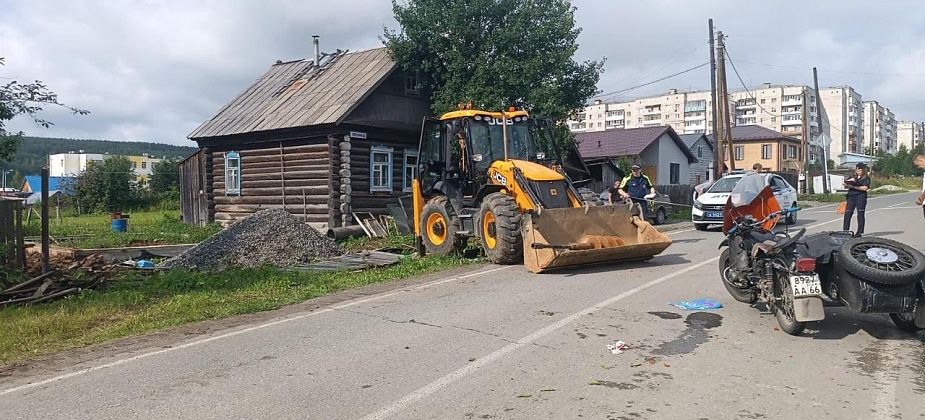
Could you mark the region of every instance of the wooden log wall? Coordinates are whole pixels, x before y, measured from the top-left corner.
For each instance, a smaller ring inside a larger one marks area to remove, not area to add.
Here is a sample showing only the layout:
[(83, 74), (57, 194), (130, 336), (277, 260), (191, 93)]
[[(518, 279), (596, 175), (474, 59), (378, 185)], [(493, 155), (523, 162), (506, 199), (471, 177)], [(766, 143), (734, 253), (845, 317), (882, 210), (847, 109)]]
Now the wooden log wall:
[[(354, 212), (368, 212), (376, 215), (388, 213), (386, 205), (391, 204), (398, 205), (398, 197), (411, 194), (403, 191), (403, 168), (405, 151), (412, 151), (417, 149), (417, 141), (409, 137), (408, 142), (392, 141), (358, 140), (353, 138), (350, 157), (351, 167), (350, 185), (352, 190), (351, 205)], [(370, 192), (371, 181), (370, 164), (370, 150), (372, 146), (386, 146), (392, 148), (392, 189), (388, 192)]]
[[(278, 142), (244, 150), (232, 149), (215, 150), (211, 154), (212, 159), (214, 216), (215, 221), (225, 224), (242, 219), (257, 211), (265, 209), (282, 209), (308, 222), (329, 224), (331, 201), (331, 155), (330, 144), (325, 138), (318, 144), (308, 144), (288, 145)], [(240, 195), (225, 195), (225, 153), (229, 151), (235, 151), (241, 156), (241, 175)]]
[(201, 150), (195, 154), (185, 159), (179, 163), (181, 206), (182, 220), (188, 224), (202, 226), (211, 222), (209, 211), (210, 211), (206, 190), (206, 168), (204, 154)]

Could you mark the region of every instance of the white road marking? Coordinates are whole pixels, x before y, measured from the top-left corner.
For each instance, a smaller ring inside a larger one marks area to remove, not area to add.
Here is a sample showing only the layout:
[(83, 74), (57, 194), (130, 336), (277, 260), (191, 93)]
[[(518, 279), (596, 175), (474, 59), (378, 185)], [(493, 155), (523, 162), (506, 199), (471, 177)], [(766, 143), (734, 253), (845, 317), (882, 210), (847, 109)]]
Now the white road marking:
[(100, 365), (94, 366), (64, 374), (40, 381), (2, 390), (0, 390), (0, 396), (37, 387), (81, 375), (162, 354), (215, 341), (266, 328), (357, 305), (386, 298), (400, 294), (423, 289), (448, 282), (461, 280), (508, 269), (515, 266), (503, 266), (468, 274), (434, 281), (410, 289), (406, 289), (374, 296), (324, 308), (319, 310), (273, 321), (199, 340), (168, 348), (141, 354)]
[(364, 417), (365, 420), (383, 419), (461, 379), (519, 349), (576, 321), (581, 318), (654, 286), (717, 261), (720, 257), (715, 257), (710, 259), (656, 279), (612, 297), (570, 315), (532, 333), (518, 340), (468, 364), (406, 395), (400, 399)]

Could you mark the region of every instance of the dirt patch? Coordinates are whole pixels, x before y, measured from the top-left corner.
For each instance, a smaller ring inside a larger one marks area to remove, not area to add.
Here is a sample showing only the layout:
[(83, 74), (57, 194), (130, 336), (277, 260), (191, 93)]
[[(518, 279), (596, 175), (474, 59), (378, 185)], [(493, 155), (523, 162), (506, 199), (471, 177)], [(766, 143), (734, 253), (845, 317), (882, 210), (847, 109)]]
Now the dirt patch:
[(706, 312), (696, 312), (689, 315), (685, 320), (687, 327), (678, 337), (671, 341), (660, 345), (652, 352), (654, 354), (666, 356), (686, 354), (693, 352), (701, 345), (707, 342), (709, 338), (707, 330), (718, 327), (722, 324), (722, 316), (718, 314)]
[(654, 312), (649, 312), (647, 313), (666, 320), (677, 319), (679, 319), (683, 317), (679, 314), (673, 312), (669, 312), (653, 311)]

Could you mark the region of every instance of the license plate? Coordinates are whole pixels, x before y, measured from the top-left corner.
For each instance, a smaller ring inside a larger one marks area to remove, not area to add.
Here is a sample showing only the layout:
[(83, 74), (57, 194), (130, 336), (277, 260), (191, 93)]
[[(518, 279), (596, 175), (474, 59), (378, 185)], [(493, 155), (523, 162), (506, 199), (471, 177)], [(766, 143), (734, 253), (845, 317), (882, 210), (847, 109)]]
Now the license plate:
[(705, 217), (710, 218), (722, 218), (722, 213), (720, 212), (706, 212), (705, 215)]
[(821, 295), (822, 293), (820, 280), (818, 275), (791, 275), (790, 278), (791, 289), (793, 292), (794, 297), (800, 297)]

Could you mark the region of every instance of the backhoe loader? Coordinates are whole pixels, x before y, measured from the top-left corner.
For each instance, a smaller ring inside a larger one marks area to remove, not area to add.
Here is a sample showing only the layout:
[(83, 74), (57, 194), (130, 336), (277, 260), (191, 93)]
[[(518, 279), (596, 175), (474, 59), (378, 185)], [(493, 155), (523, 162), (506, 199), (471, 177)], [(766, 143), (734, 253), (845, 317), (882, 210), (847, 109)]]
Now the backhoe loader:
[(671, 245), (671, 240), (634, 214), (630, 207), (618, 206), (593, 207), (588, 205), (565, 171), (563, 163), (550, 141), (548, 125), (538, 124), (524, 110), (511, 109), (499, 112), (470, 109), (462, 109), (424, 120), (420, 139), (418, 166), (412, 182), (414, 229), (419, 252), (442, 255), (463, 251), (469, 239), (477, 236), (488, 259), (497, 264), (517, 264), (523, 262), (529, 271), (536, 273), (565, 267), (601, 263), (650, 259)]

